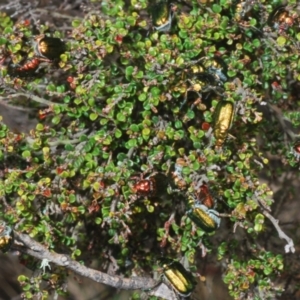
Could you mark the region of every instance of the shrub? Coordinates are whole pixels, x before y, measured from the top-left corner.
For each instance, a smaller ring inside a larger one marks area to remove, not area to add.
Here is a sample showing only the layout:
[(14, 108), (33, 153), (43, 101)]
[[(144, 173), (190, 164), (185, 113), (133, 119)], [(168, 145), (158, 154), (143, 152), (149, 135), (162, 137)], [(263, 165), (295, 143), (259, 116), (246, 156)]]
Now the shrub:
[[(46, 25), (38, 25), (38, 39), (29, 21), (12, 22), (5, 14), (1, 15), (2, 80), (1, 84), (2, 100), (16, 105), (15, 100), (29, 102), (33, 112), (38, 110), (39, 122), (29, 134), (14, 132), (2, 123), (0, 129), (2, 174), (0, 182), (3, 236), (8, 234), (7, 226), (14, 226), (15, 242), (11, 248), (21, 251), (20, 257), (29, 266), (33, 260), (41, 260), (46, 267), (33, 281), (21, 274), (19, 278), (26, 299), (32, 298), (34, 294), (46, 299), (50, 290), (63, 295), (68, 269), (99, 282), (123, 289), (149, 289), (149, 294), (158, 295), (152, 274), (166, 271), (160, 262), (167, 258), (179, 261), (196, 276), (205, 255), (213, 262), (222, 261), (224, 280), (233, 299), (273, 299), (283, 292), (276, 280), (284, 268), (283, 251), (269, 241), (276, 231), (285, 243), (285, 252), (295, 252), (293, 240), (286, 235), (271, 212), (273, 190), (258, 177), (268, 167), (271, 154), (275, 154), (287, 165), (298, 167), (299, 151), (296, 136), (288, 124), (299, 125), (298, 100), (298, 58), (299, 22), (297, 5), (280, 6), (274, 1), (220, 1), (216, 3), (197, 1), (162, 2), (150, 5), (147, 1), (113, 1), (91, 4), (83, 19), (73, 18), (71, 33), (54, 31)], [(101, 273), (88, 267), (95, 259)], [(52, 53), (51, 57), (43, 51), (42, 40)], [(275, 171), (279, 174), (285, 172), (286, 166)], [(59, 41), (61, 37), (66, 43), (65, 49)], [(46, 288), (41, 285), (43, 280), (49, 283)]]

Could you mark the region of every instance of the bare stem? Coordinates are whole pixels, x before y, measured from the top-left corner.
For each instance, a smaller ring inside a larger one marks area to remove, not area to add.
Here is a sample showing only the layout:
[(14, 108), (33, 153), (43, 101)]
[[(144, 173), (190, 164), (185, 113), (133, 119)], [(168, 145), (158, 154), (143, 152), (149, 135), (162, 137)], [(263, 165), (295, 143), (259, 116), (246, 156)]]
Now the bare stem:
[(1, 100), (5, 98), (6, 97), (1, 97), (0, 100), (0, 104), (6, 107), (16, 110), (25, 111), (29, 111), (29, 112), (33, 110), (31, 108), (27, 108), (11, 105), (6, 102), (8, 101), (5, 101)]
[[(129, 290), (140, 289), (151, 289), (152, 287), (157, 285), (157, 282), (151, 278), (136, 277), (128, 278), (124, 278), (116, 275), (112, 276), (102, 272), (92, 269), (88, 268), (76, 261), (71, 259), (68, 255), (63, 254), (59, 254), (53, 251), (50, 252), (47, 248), (33, 239), (27, 235), (14, 231), (14, 234), (17, 241), (11, 249), (19, 251), (41, 260), (47, 260), (52, 263), (70, 270), (84, 277), (90, 278), (96, 282), (102, 283), (119, 289)], [(22, 242), (22, 246), (18, 243)]]
[(279, 221), (273, 217), (270, 213), (265, 210), (264, 209), (263, 213), (272, 223), (276, 229), (279, 235), (279, 238), (282, 239), (286, 240), (287, 244), (285, 246), (285, 252), (288, 253), (290, 252), (293, 253), (295, 252), (295, 249), (293, 240), (285, 234), (282, 230), (279, 225)]
[(21, 93), (17, 93), (4, 97), (0, 97), (0, 101), (3, 100), (7, 100), (5, 99), (10, 98), (25, 97), (36, 102), (50, 106), (53, 105), (66, 106), (63, 104), (59, 103), (55, 103), (37, 96), (31, 94)]

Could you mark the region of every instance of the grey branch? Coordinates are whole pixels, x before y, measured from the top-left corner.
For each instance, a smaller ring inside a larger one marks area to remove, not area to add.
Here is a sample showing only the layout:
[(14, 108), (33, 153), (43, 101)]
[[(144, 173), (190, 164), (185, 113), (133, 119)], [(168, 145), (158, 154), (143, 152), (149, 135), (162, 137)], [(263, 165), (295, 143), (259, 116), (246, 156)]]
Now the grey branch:
[(288, 253), (290, 252), (293, 253), (295, 252), (295, 249), (293, 240), (284, 233), (281, 229), (278, 223), (278, 219), (277, 221), (270, 213), (265, 210), (264, 209), (263, 213), (272, 223), (276, 229), (278, 233), (280, 239), (282, 239), (286, 240), (287, 243), (285, 247), (285, 252)]
[(25, 97), (29, 99), (30, 100), (32, 100), (41, 104), (47, 105), (49, 106), (54, 105), (65, 106), (65, 104), (57, 103), (52, 102), (43, 98), (31, 94), (23, 93), (14, 93), (16, 94), (12, 94), (6, 97), (0, 97), (0, 101), (1, 101), (12, 98)]
[[(12, 248), (13, 250), (17, 250), (24, 253), (41, 260), (47, 259), (48, 261), (57, 265), (62, 266), (80, 275), (91, 279), (97, 282), (112, 286), (118, 289), (130, 290), (141, 289), (150, 289), (157, 285), (157, 281), (156, 281), (151, 278), (136, 277), (128, 278), (124, 278), (116, 275), (112, 276), (102, 272), (92, 269), (88, 268), (76, 261), (71, 259), (68, 255), (63, 254), (59, 254), (53, 251), (50, 251), (45, 247), (27, 235), (14, 231), (15, 238), (18, 243), (15, 243)], [(23, 245), (19, 245), (21, 241)]]

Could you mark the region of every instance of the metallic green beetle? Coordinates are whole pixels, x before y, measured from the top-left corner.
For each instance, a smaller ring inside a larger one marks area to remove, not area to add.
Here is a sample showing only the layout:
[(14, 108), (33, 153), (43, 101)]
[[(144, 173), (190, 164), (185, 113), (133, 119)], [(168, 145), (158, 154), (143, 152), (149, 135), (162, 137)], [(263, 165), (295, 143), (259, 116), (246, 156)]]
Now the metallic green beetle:
[(66, 50), (66, 46), (64, 42), (61, 39), (57, 38), (50, 37), (46, 37), (42, 35), (36, 38), (35, 53), (39, 56), (50, 60), (59, 59), (60, 55), (64, 53)]
[(153, 27), (158, 31), (163, 32), (167, 32), (171, 30), (172, 21), (174, 16), (174, 13), (172, 9), (172, 4), (171, 4), (166, 0), (162, 0), (152, 6), (151, 10), (152, 12), (152, 17)]
[(4, 253), (8, 251), (13, 242), (14, 238), (13, 231), (11, 227), (7, 225), (5, 221), (0, 221), (0, 250)]
[(228, 134), (228, 130), (230, 129), (234, 116), (234, 106), (233, 102), (221, 100), (217, 105), (214, 114), (214, 123), (213, 125), (214, 135), (216, 139), (216, 143), (215, 144), (217, 148), (219, 148), (223, 145), (226, 138)]
[(168, 259), (163, 259), (163, 267), (164, 277), (167, 281), (180, 296), (184, 297), (188, 297), (194, 289), (196, 285), (196, 282), (194, 276), (183, 267), (183, 265), (176, 261), (175, 261)]
[(209, 233), (214, 231), (220, 226), (221, 220), (219, 217), (219, 213), (215, 210), (214, 209), (210, 209), (206, 206), (205, 205), (196, 203), (192, 205), (191, 209), (187, 213), (190, 219), (198, 226), (205, 231)]

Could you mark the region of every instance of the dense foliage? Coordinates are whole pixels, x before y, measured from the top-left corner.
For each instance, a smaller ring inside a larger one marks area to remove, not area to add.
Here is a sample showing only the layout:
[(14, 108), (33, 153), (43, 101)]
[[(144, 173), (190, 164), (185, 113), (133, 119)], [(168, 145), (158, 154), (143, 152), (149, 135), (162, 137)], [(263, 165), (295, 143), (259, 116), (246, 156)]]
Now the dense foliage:
[[(297, 167), (299, 150), (295, 135), (286, 122), (299, 126), (298, 98), (299, 84), (299, 8), (290, 1), (286, 7), (275, 1), (198, 1), (194, 0), (154, 3), (144, 0), (131, 0), (131, 4), (116, 0), (89, 4), (84, 19), (73, 19), (71, 32), (55, 31), (51, 27), (22, 20), (14, 23), (6, 14), (1, 14), (1, 99), (15, 105), (26, 102), (39, 118), (36, 128), (29, 133), (15, 132), (2, 123), (0, 128), (1, 194), (1, 218), (17, 232), (25, 233), (52, 251), (66, 254), (88, 266), (95, 259), (103, 273), (113, 267), (114, 275), (152, 277), (154, 272), (162, 273), (160, 262), (162, 257), (179, 261), (197, 277), (203, 260), (221, 262), (224, 268), (223, 278), (233, 299), (274, 299), (284, 292), (276, 280), (284, 269), (283, 252), (294, 252), (293, 242), (283, 233), (271, 211), (273, 201), (271, 188), (258, 179), (262, 169), (267, 173), (270, 154), (279, 155), (286, 165)], [(46, 300), (49, 290), (63, 295), (67, 271), (58, 266), (37, 275), (34, 283), (24, 276), (19, 277), (26, 299), (31, 299), (35, 293)], [(54, 56), (41, 55), (40, 43), (43, 37), (62, 39), (66, 44), (65, 48), (60, 44), (51, 45)], [(20, 253), (20, 258), (29, 266), (35, 259)], [(267, 241), (272, 236), (278, 239), (276, 247)], [(168, 28), (160, 28), (162, 17)], [(45, 289), (40, 284), (45, 281), (50, 283)], [(41, 60), (32, 61), (39, 56), (44, 56)], [(278, 233), (285, 241), (279, 242)]]

